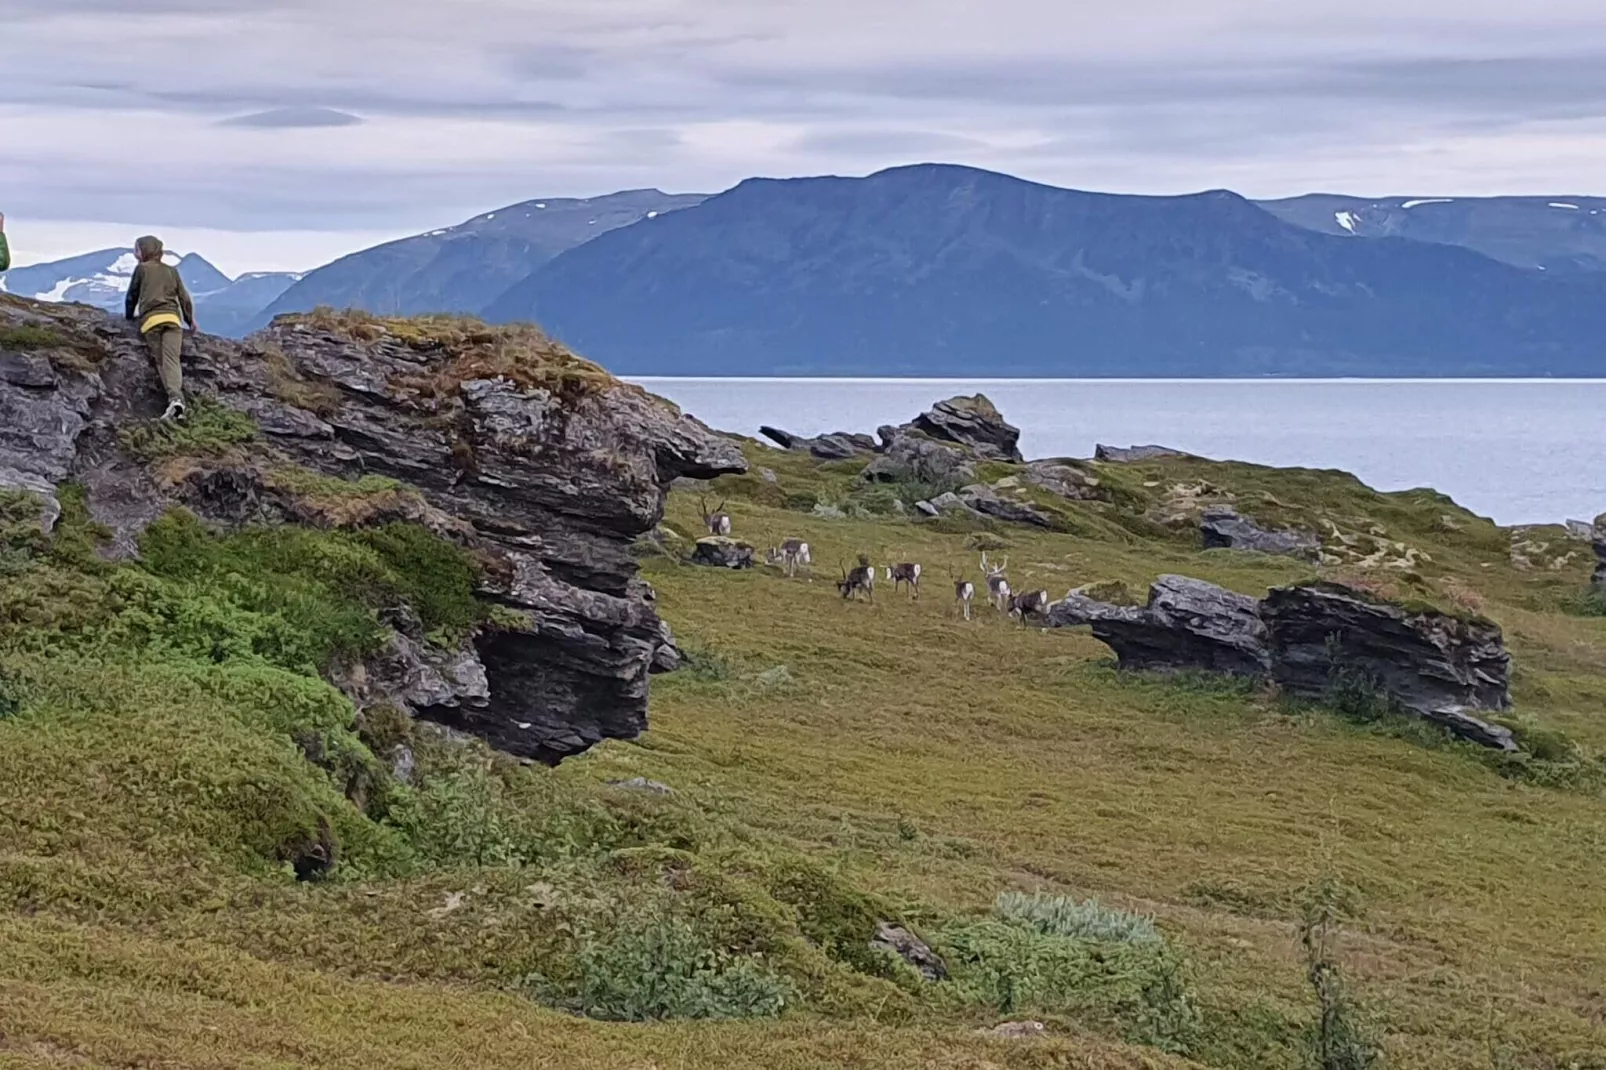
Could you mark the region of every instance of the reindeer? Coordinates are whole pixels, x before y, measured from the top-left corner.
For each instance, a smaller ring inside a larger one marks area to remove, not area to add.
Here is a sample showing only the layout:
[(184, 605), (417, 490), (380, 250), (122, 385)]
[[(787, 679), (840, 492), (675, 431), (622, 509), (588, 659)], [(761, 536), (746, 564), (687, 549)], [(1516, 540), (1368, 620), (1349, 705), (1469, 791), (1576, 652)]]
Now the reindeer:
[(955, 597), (961, 608), (964, 621), (971, 621), (971, 609), (975, 591), (974, 583), (962, 578), (957, 578), (954, 582)]
[(894, 591), (899, 590), (902, 584), (906, 583), (910, 585), (914, 597), (918, 600), (922, 566), (917, 563), (900, 563), (884, 567), (885, 578), (894, 583)]
[(844, 599), (851, 599), (856, 592), (863, 591), (873, 604), (873, 591), (875, 576), (875, 571), (867, 555), (861, 554), (858, 559), (859, 563), (852, 571), (842, 568), (843, 579), (837, 583), (839, 591)]
[(794, 578), (799, 565), (808, 566), (812, 579), (812, 564), (810, 550), (808, 543), (799, 539), (787, 539), (778, 547), (772, 547), (767, 550), (766, 557), (768, 565), (786, 568), (788, 578)]
[(732, 528), (731, 518), (725, 511), (725, 501), (721, 501), (720, 505), (712, 513), (707, 509), (706, 498), (700, 498), (703, 521), (708, 531), (711, 536), (730, 536)]
[(1049, 600), (1047, 590), (1036, 590), (1015, 595), (1009, 599), (1009, 615), (1018, 618), (1024, 625), (1029, 617), (1040, 615), (1046, 612)]
[(1005, 573), (1008, 565), (1008, 555), (1002, 565), (990, 565), (987, 560), (986, 552), (982, 551), (981, 567), (983, 571), (990, 601), (999, 612), (1006, 612), (1012, 592)]

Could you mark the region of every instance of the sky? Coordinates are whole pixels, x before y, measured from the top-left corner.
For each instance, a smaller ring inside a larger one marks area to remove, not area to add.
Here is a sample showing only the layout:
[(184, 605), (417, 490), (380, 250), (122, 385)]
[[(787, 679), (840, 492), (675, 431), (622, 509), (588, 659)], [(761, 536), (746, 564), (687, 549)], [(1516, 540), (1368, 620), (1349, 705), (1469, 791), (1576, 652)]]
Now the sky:
[(0, 0), (0, 206), (19, 265), (161, 234), (170, 248), (199, 251), (227, 272), (309, 269), (346, 252), (534, 197), (589, 196), (632, 187), (714, 193), (752, 175), (865, 174), (887, 166), (931, 160), (975, 165), (1071, 188), (1171, 194), (1224, 187), (1258, 198), (1322, 191), (1363, 195), (1602, 194), (1606, 171), (1606, 5), (1597, 0), (1119, 0), (240, 0)]

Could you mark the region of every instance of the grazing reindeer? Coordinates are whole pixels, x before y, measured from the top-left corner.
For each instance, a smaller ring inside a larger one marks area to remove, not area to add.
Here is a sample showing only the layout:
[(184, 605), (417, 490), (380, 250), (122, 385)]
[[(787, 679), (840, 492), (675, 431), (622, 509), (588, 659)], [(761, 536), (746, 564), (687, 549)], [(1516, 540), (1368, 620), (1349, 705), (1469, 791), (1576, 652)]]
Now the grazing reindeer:
[(895, 594), (903, 583), (910, 584), (914, 598), (919, 598), (919, 589), (922, 567), (919, 563), (900, 563), (884, 567), (885, 578), (893, 582)]
[(955, 592), (955, 597), (961, 608), (964, 621), (971, 621), (971, 609), (975, 591), (973, 583), (965, 579), (960, 578), (955, 580), (954, 588)]
[(731, 518), (725, 511), (725, 501), (721, 502), (719, 506), (714, 512), (710, 513), (707, 507), (706, 498), (700, 499), (704, 524), (711, 536), (730, 536), (732, 528)]
[(1018, 618), (1023, 624), (1027, 622), (1028, 617), (1040, 615), (1046, 612), (1049, 600), (1046, 589), (1017, 594), (1009, 599), (1009, 615)]
[(837, 585), (843, 599), (851, 599), (856, 592), (863, 591), (873, 604), (873, 591), (875, 576), (875, 571), (867, 555), (861, 554), (858, 559), (859, 563), (857, 567), (850, 571), (843, 568), (843, 578)]
[(772, 547), (768, 549), (766, 557), (768, 564), (785, 568), (789, 578), (794, 578), (799, 565), (808, 566), (812, 577), (812, 564), (809, 546), (807, 542), (794, 538), (785, 540), (779, 547)]
[(988, 591), (989, 600), (999, 612), (1006, 612), (1012, 592), (1005, 573), (1008, 563), (1008, 555), (1002, 565), (990, 565), (987, 560), (986, 552), (982, 551), (981, 566), (985, 576), (985, 580)]

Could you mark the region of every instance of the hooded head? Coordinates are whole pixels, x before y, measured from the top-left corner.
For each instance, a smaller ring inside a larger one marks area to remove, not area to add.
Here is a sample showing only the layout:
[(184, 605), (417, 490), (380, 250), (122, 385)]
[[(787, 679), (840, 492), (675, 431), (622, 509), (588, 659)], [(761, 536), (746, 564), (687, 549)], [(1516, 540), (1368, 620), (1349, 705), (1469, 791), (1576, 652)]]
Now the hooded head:
[(163, 254), (163, 244), (159, 238), (149, 235), (138, 238), (135, 244), (136, 257), (142, 262), (156, 260), (160, 260)]

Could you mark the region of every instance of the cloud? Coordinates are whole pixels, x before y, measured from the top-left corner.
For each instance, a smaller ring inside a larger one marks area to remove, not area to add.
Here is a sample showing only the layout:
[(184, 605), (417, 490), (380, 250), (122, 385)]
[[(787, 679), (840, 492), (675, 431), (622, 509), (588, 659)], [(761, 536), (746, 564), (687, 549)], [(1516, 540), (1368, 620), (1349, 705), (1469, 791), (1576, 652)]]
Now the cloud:
[[(1606, 9), (1595, 0), (1429, 0), (1267, 5), (1263, 0), (1125, 0), (1117, 5), (1080, 0), (774, 0), (756, 5), (727, 0), (453, 0), (1, 0), (8, 14), (0, 43), (0, 128), (6, 148), (4, 209), (16, 228), (31, 219), (115, 221), (130, 228), (192, 226), (223, 232), (364, 232), (435, 228), (528, 197), (595, 194), (630, 187), (717, 191), (753, 174), (859, 173), (914, 159), (970, 163), (1056, 184), (1152, 193), (1228, 187), (1261, 197), (1321, 189), (1455, 193), (1588, 191), (1606, 171), (1606, 48)], [(154, 165), (130, 174), (127, 160), (151, 157), (151, 130), (162, 132)]]
[(363, 124), (364, 119), (350, 113), (329, 108), (313, 107), (282, 107), (234, 117), (220, 121), (220, 125), (252, 128), (279, 129), (341, 127)]

